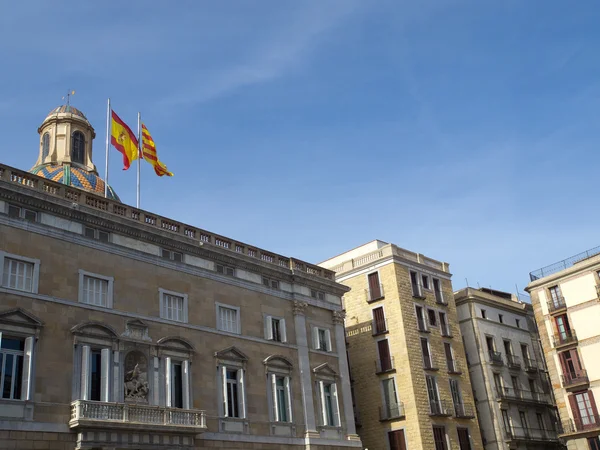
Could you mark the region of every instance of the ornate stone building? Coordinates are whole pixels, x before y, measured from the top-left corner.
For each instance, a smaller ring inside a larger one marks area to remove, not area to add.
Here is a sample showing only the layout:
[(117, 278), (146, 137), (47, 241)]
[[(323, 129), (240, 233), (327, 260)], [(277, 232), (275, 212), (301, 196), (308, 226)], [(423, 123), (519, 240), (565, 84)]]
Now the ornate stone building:
[(373, 241), (321, 263), (322, 267), (335, 271), (337, 281), (351, 288), (344, 298), (344, 304), (347, 312), (346, 329), (359, 434), (366, 448), (373, 450), (400, 450), (415, 449), (438, 450), (483, 450), (473, 399), (453, 294), (448, 264), (424, 256), (381, 241)]
[(108, 199), (92, 160), (93, 128), (82, 113), (69, 105), (54, 109), (41, 125), (39, 156), (31, 173), (0, 164), (0, 448), (99, 449), (191, 449), (212, 448), (273, 450), (282, 448), (320, 450), (363, 448), (355, 430), (348, 370), (341, 298), (348, 288), (335, 282), (332, 271), (125, 205), (110, 188)]

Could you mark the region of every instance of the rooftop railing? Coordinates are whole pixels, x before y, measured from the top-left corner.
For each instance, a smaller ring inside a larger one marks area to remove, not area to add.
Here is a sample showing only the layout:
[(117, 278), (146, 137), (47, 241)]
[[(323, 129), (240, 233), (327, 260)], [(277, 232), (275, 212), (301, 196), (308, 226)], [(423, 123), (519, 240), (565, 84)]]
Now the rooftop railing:
[(198, 228), (127, 205), (120, 202), (99, 196), (87, 191), (64, 185), (12, 167), (0, 164), (0, 181), (20, 186), (50, 195), (56, 198), (68, 202), (72, 207), (84, 206), (125, 219), (138, 225), (142, 224), (160, 231), (186, 238), (200, 245), (209, 244), (231, 252), (247, 256), (265, 263), (285, 268), (295, 272), (300, 272), (310, 275), (334, 281), (335, 272), (303, 261), (274, 253)]
[(568, 268), (581, 261), (596, 255), (600, 254), (600, 247), (596, 247), (586, 251), (570, 257), (558, 262), (544, 267), (534, 271), (530, 273), (530, 280), (534, 281), (544, 277), (561, 271)]

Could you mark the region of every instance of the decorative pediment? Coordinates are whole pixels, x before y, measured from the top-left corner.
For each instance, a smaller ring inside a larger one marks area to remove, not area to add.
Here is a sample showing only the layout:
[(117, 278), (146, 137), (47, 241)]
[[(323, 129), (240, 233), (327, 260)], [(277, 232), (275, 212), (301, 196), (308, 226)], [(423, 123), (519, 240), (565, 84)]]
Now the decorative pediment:
[(141, 320), (137, 319), (133, 319), (126, 322), (126, 328), (124, 332), (121, 336), (132, 339), (147, 341), (151, 342), (152, 340), (148, 334), (148, 326)]
[(271, 355), (264, 359), (263, 362), (265, 365), (282, 367), (283, 368), (290, 369), (294, 366), (293, 365), (290, 360), (285, 357), (281, 355)]
[(248, 357), (241, 351), (234, 346), (233, 346), (218, 352), (215, 352), (215, 357), (220, 360), (244, 363), (248, 360)]
[(324, 363), (314, 368), (313, 367), (313, 372), (317, 375), (331, 377), (337, 377), (337, 373), (328, 363)]
[(118, 337), (117, 334), (113, 328), (109, 326), (99, 322), (88, 322), (81, 324), (77, 325), (70, 330), (74, 334), (109, 339), (114, 339)]
[(43, 324), (38, 318), (31, 314), (20, 308), (16, 308), (4, 312), (0, 312), (0, 323), (7, 324), (19, 327), (23, 327), (33, 329), (37, 329), (43, 326)]
[(176, 336), (168, 336), (160, 339), (157, 342), (160, 346), (167, 347), (173, 350), (177, 350), (189, 352), (190, 351), (194, 351), (193, 345), (187, 340), (183, 338)]

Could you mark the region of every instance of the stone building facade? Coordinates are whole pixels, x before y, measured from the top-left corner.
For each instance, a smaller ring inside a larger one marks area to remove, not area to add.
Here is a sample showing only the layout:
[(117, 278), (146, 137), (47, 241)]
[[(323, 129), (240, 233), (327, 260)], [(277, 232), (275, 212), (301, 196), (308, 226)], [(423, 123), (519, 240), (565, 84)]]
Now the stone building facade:
[(321, 263), (322, 267), (335, 271), (337, 281), (352, 289), (343, 297), (346, 311), (346, 329), (358, 431), (365, 448), (372, 450), (396, 450), (417, 449), (440, 450), (483, 450), (456, 312), (448, 264), (424, 256), (381, 241), (373, 241)]
[(465, 288), (454, 293), (458, 318), (464, 342), (470, 376), (483, 442), (486, 450), (507, 450), (512, 449), (525, 450), (561, 448), (557, 435), (558, 417), (552, 393), (531, 304), (520, 301), (512, 294), (484, 288)]
[(0, 164), (0, 449), (196, 449), (207, 448), (271, 450), (282, 449), (338, 450), (363, 447), (355, 432), (341, 298), (348, 288), (336, 282), (332, 271), (125, 205), (110, 188), (107, 199), (99, 194), (104, 190), (91, 159), (91, 125), (78, 109), (62, 107), (53, 111), (40, 128), (40, 153), (33, 174)]
[(530, 273), (531, 281), (527, 288), (531, 295), (536, 320), (540, 331), (541, 341), (547, 360), (550, 377), (562, 423), (560, 436), (570, 450), (600, 450), (600, 361), (600, 248), (596, 248)]

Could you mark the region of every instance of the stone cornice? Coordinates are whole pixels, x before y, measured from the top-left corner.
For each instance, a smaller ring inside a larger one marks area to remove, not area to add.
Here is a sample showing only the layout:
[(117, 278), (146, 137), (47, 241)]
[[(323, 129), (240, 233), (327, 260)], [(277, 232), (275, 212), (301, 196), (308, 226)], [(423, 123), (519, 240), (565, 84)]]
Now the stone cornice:
[(149, 226), (140, 222), (132, 222), (125, 218), (76, 203), (71, 203), (63, 199), (48, 196), (43, 193), (17, 185), (8, 184), (0, 181), (0, 199), (28, 206), (33, 209), (87, 225), (100, 228), (138, 240), (150, 243), (191, 255), (211, 260), (217, 263), (229, 265), (290, 283), (296, 283), (341, 296), (350, 289), (345, 286), (307, 273), (292, 271), (286, 268), (266, 263), (242, 254), (236, 254), (212, 245), (199, 245), (191, 239)]

